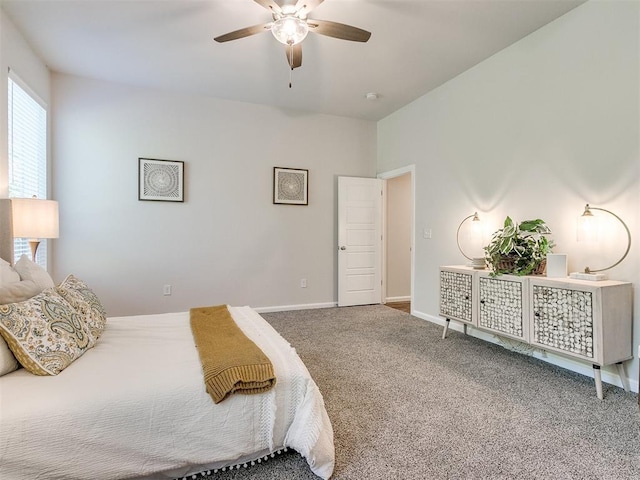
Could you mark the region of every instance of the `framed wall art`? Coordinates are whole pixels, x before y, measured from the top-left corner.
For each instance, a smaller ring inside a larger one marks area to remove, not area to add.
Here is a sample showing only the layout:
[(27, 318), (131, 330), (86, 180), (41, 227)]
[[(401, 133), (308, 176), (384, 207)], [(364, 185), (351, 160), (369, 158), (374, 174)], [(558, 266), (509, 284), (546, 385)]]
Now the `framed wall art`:
[(139, 200), (159, 201), (180, 202), (184, 202), (184, 161), (179, 161), (161, 160), (155, 159), (139, 158)]
[(308, 205), (308, 170), (304, 169), (299, 169), (274, 167), (273, 188), (273, 204), (303, 205)]

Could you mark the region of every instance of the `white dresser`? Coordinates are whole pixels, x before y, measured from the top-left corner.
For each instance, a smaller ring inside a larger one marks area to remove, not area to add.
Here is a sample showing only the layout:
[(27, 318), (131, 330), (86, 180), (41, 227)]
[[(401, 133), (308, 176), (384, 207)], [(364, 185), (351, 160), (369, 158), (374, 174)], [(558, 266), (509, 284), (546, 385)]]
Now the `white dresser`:
[(445, 339), (450, 320), (462, 322), (464, 326), (470, 325), (477, 329), (525, 343), (542, 350), (589, 362), (593, 366), (597, 397), (603, 399), (600, 367), (616, 363), (624, 389), (629, 390), (623, 362), (632, 358), (632, 284), (627, 282), (607, 281), (594, 282), (567, 278), (548, 278), (544, 276), (522, 276), (503, 275), (490, 277), (490, 271), (478, 270), (465, 266), (442, 266), (440, 270), (440, 315), (446, 319), (443, 337)]

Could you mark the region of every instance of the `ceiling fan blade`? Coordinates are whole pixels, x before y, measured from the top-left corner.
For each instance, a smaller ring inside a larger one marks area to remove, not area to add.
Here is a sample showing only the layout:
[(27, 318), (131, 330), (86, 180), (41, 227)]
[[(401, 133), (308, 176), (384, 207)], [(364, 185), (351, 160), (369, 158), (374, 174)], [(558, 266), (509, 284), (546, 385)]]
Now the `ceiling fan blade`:
[(340, 39), (361, 42), (367, 42), (371, 36), (370, 32), (352, 26), (330, 21), (311, 19), (307, 20), (311, 32)]
[(275, 13), (281, 13), (282, 11), (281, 6), (273, 0), (254, 0), (254, 1), (262, 6), (268, 10), (269, 10)]
[(221, 43), (242, 38), (267, 31), (269, 31), (271, 27), (271, 23), (267, 23), (244, 28), (214, 38), (215, 41)]
[(304, 17), (307, 15), (325, 0), (298, 0), (295, 6), (296, 12), (299, 17)]
[(302, 65), (302, 44), (300, 43), (292, 46), (286, 46), (286, 51), (287, 61), (291, 69), (297, 68)]

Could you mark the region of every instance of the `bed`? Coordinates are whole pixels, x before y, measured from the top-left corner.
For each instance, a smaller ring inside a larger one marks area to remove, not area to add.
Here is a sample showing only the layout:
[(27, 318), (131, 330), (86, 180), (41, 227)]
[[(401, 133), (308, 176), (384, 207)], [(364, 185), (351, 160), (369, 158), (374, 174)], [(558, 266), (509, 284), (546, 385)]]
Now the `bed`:
[(216, 405), (205, 390), (202, 369), (189, 324), (189, 312), (110, 318), (96, 344), (56, 376), (36, 376), (22, 368), (0, 377), (0, 477), (15, 480), (40, 478), (49, 480), (96, 479), (174, 479), (260, 461), (285, 448), (292, 448), (305, 457), (310, 468), (318, 477), (326, 479), (332, 475), (334, 463), (333, 433), (321, 393), (295, 350), (251, 307), (228, 307), (238, 327), (271, 359), (277, 380), (275, 386), (267, 392), (256, 395), (233, 394)]

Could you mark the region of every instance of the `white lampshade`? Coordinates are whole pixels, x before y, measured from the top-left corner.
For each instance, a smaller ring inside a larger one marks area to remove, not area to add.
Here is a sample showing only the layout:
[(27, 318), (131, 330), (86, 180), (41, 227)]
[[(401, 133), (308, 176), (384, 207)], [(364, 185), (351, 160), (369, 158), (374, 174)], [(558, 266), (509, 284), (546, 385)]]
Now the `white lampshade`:
[(42, 239), (59, 237), (58, 206), (58, 202), (50, 200), (31, 198), (11, 198), (12, 212), (12, 216), (13, 236), (19, 238)]
[(583, 214), (579, 217), (577, 225), (578, 225), (577, 232), (577, 241), (581, 242), (596, 243), (599, 238), (599, 229), (600, 227), (598, 219), (591, 211), (589, 205), (587, 205)]
[(271, 28), (271, 32), (278, 41), (286, 45), (294, 45), (300, 43), (307, 36), (309, 28), (306, 22), (295, 16), (284, 16), (274, 22)]

